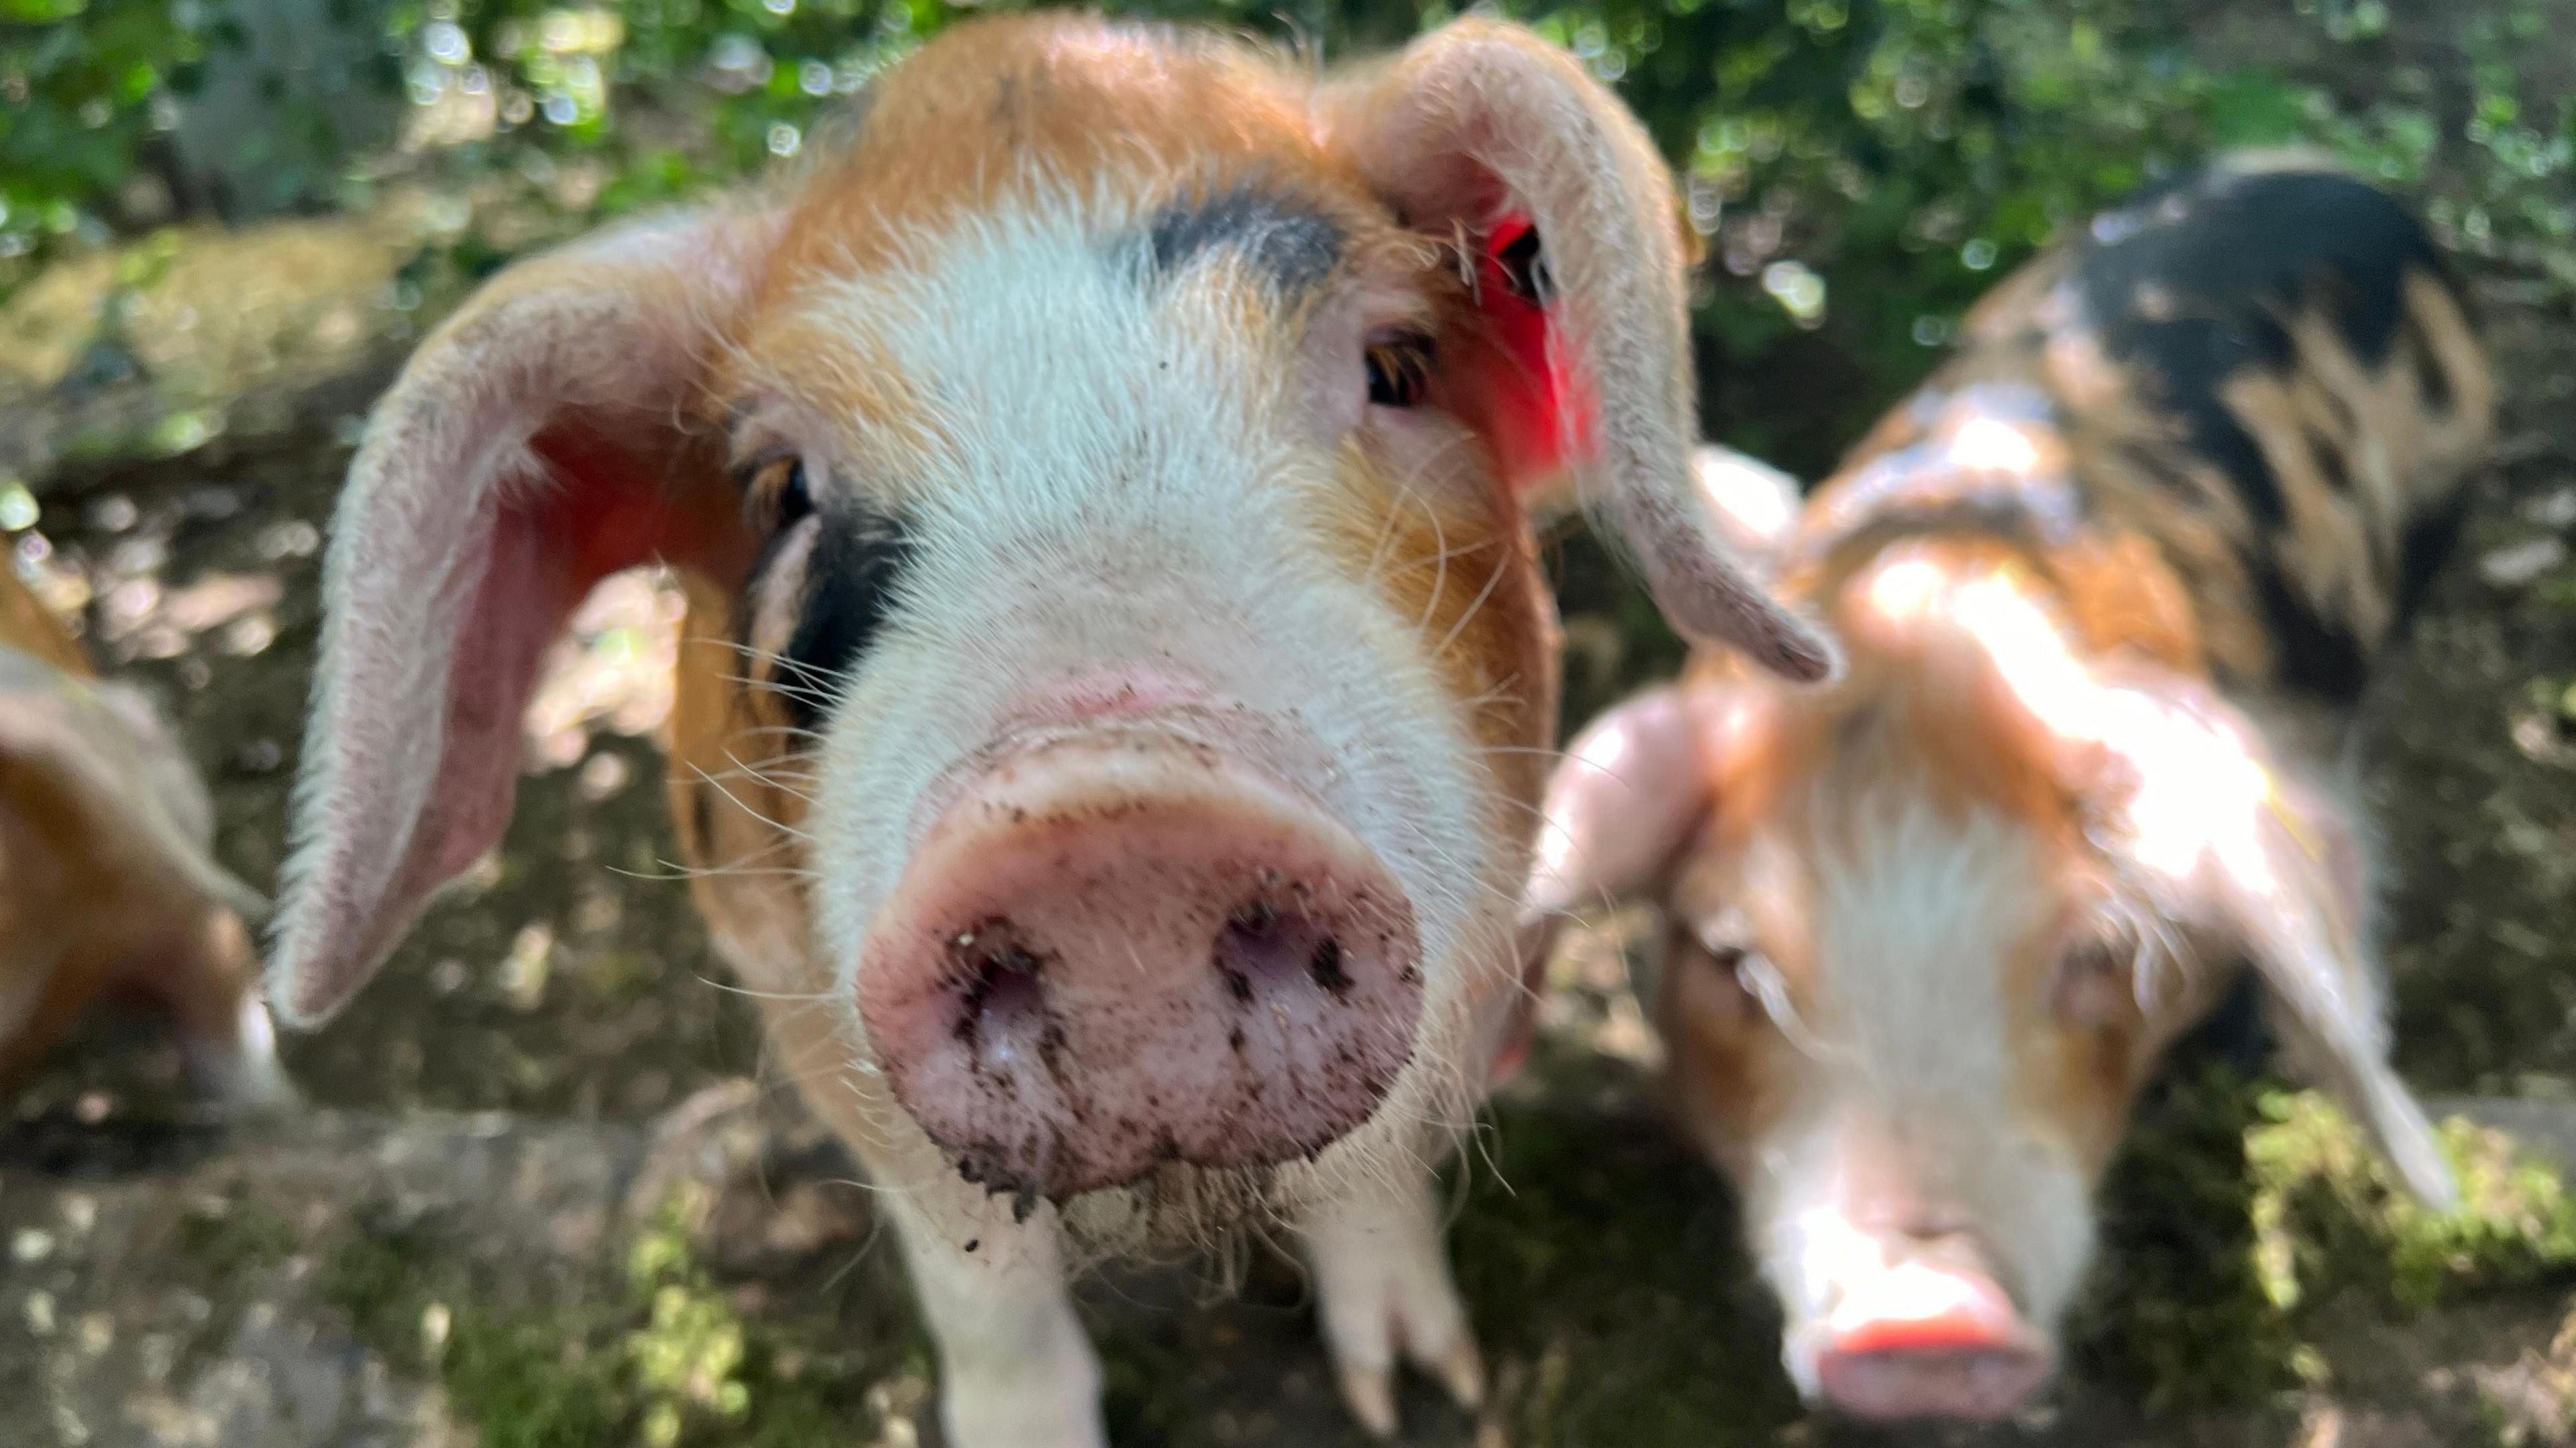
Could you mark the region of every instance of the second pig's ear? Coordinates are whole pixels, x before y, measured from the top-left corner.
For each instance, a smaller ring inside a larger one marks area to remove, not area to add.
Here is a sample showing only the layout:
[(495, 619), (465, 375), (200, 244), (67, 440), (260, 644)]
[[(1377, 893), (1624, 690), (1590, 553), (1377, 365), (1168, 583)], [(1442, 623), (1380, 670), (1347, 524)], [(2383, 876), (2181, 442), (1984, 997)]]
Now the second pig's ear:
[(1531, 878), (1521, 901), (1522, 918), (1533, 922), (1636, 895), (1661, 878), (1706, 817), (1713, 775), (1708, 752), (1712, 702), (1706, 689), (1667, 685), (1633, 696), (1603, 713), (1576, 737), (1548, 781)]
[(1732, 544), (1698, 488), (1691, 455), (1697, 433), (1687, 329), (1683, 242), (1671, 174), (1636, 118), (1571, 55), (1518, 25), (1468, 18), (1428, 33), (1383, 65), (1336, 82), (1320, 101), (1327, 135), (1400, 219), (1432, 237), (1461, 237), (1476, 270), (1485, 346), (1460, 345), (1441, 367), (1457, 413), (1487, 437), (1511, 487), (1527, 496), (1570, 469), (1591, 504), (1638, 561), (1657, 603), (1678, 631), (1699, 641), (1734, 645), (1764, 669), (1799, 681), (1823, 678), (1837, 666), (1828, 638), (1772, 597)]
[(611, 572), (659, 558), (729, 577), (753, 548), (722, 464), (722, 440), (699, 418), (703, 388), (779, 232), (774, 214), (712, 208), (629, 224), (504, 270), (422, 345), (372, 416), (334, 517), (324, 571), (321, 651), (270, 970), (272, 1000), (283, 1021), (308, 1026), (329, 1017), (371, 974), (438, 889), (500, 838), (514, 804), (519, 728), (545, 649), (592, 586)]
[(2063, 706), (2084, 744), (2115, 760), (2116, 798), (2103, 813), (2105, 841), (2132, 881), (2155, 897), (2158, 907), (2243, 957), (2262, 982), (2269, 1016), (2295, 1072), (2335, 1095), (2374, 1139), (2409, 1189), (2428, 1204), (2446, 1208), (2457, 1192), (2430, 1120), (2391, 1064), (2386, 1000), (2369, 937), (2369, 879), (2359, 823), (2341, 803), (2286, 774), (2251, 721), (2197, 683), (2167, 678), (2140, 686), (2078, 691)]
[(1706, 819), (1713, 780), (1709, 732), (1718, 703), (1704, 687), (1664, 686), (1635, 695), (1606, 711), (1577, 735), (1547, 785), (1532, 869), (1520, 903), (1515, 947), (1522, 988), (1495, 1050), (1494, 1081), (1507, 1076), (1528, 1048), (1534, 1025), (1533, 1008), (1561, 930), (1576, 912), (1641, 895), (1664, 877)]
[(2391, 1041), (2384, 990), (2368, 943), (2369, 878), (2357, 823), (2342, 806), (2317, 792), (2279, 781), (2255, 831), (2258, 865), (2229, 867), (2221, 889), (2228, 916), (2265, 988), (2269, 1015), (2293, 1071), (2335, 1095), (2374, 1139), (2410, 1190), (2426, 1204), (2446, 1210), (2456, 1199), (2456, 1185), (2427, 1114), (2390, 1062)]

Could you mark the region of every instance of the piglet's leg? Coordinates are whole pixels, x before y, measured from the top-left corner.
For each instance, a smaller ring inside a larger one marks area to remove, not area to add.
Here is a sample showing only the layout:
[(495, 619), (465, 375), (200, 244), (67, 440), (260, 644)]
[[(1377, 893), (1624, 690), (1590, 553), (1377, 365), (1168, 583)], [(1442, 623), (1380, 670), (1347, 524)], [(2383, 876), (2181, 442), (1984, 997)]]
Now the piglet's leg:
[(955, 1448), (1106, 1448), (1099, 1412), (1100, 1371), (1068, 1294), (1053, 1209), (1042, 1206), (1024, 1222), (1015, 1219), (1011, 1198), (949, 1189), (944, 1183), (917, 1191), (892, 1190), (885, 1197), (903, 1243), (915, 1291), (942, 1361), (941, 1410), (947, 1441)]
[(1482, 1361), (1446, 1259), (1431, 1181), (1426, 1173), (1408, 1169), (1395, 1172), (1397, 1182), (1372, 1181), (1354, 1195), (1317, 1205), (1299, 1225), (1314, 1271), (1322, 1329), (1345, 1401), (1363, 1425), (1383, 1438), (1398, 1430), (1394, 1377), (1398, 1355), (1436, 1376), (1463, 1407), (1474, 1408), (1482, 1400), (1484, 1381)]

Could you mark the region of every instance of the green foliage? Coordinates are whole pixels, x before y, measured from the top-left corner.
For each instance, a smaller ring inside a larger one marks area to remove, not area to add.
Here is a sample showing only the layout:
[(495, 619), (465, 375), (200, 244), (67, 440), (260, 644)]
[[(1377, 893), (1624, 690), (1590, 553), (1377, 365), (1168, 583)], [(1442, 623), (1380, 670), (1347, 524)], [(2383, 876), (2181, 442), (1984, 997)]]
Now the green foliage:
[[(817, 1354), (799, 1343), (839, 1329), (779, 1315), (742, 1315), (698, 1260), (692, 1239), (706, 1208), (701, 1192), (684, 1188), (635, 1236), (621, 1285), (593, 1295), (583, 1283), (567, 1305), (520, 1300), (519, 1293), (461, 1271), (454, 1248), (417, 1229), (365, 1234), (339, 1247), (324, 1265), (323, 1289), (365, 1340), (406, 1370), (435, 1372), (455, 1407), (476, 1425), (487, 1448), (598, 1448), (606, 1443), (651, 1448), (798, 1448), (839, 1440), (900, 1407), (907, 1397), (846, 1359)], [(919, 1394), (918, 1365), (896, 1369), (912, 1397)]]
[(2296, 1324), (2264, 1280), (2254, 1211), (2262, 1187), (2247, 1159), (2246, 1134), (2262, 1119), (2260, 1092), (2229, 1069), (2213, 1064), (2160, 1081), (2101, 1191), (2101, 1257), (2069, 1326), (2070, 1358), (2084, 1377), (2129, 1388), (2155, 1411), (2183, 1411), (2253, 1404), (2296, 1385), (2304, 1348)]
[[(2249, 64), (2212, 67), (2194, 48), (2194, 8), (2144, 0), (1606, 0), (1565, 8), (1508, 0), (1499, 6), (1582, 54), (1602, 77), (1618, 83), (1687, 177), (1692, 217), (1713, 239), (1712, 284), (1704, 313), (1712, 343), (1751, 380), (1714, 406), (1730, 437), (1812, 472), (1856, 420), (1929, 363), (1963, 306), (2005, 269), (2075, 217), (2159, 170), (2218, 145), (2308, 139), (2415, 183), (2438, 155), (2475, 153), (2440, 210), (2471, 244), (2529, 253), (2576, 288), (2566, 98), (2540, 95), (2513, 57), (2538, 42), (2539, 0), (2509, 0), (2460, 27), (2476, 80), (2472, 103), (2447, 109), (2423, 66), (2406, 64), (2384, 7), (2305, 0), (2290, 70)], [(348, 12), (402, 57), (415, 143), (436, 143), (441, 165), (547, 179), (580, 162), (589, 181), (557, 188), (576, 220), (648, 205), (747, 173), (805, 146), (816, 123), (871, 75), (965, 12), (945, 0), (401, 0), (388, 10)], [(0, 0), (0, 260), (99, 233), (222, 29), (214, 6), (260, 0)], [(1126, 14), (1215, 21), (1314, 43), (1328, 56), (1392, 43), (1450, 16), (1450, 0), (1116, 0)], [(1819, 355), (1819, 343), (1842, 358), (1851, 388), (1818, 388), (1771, 364)], [(284, 178), (330, 196), (334, 178)], [(342, 156), (342, 166), (382, 169), (382, 158)]]
[(2417, 1311), (2462, 1295), (2565, 1280), (2576, 1273), (2576, 1208), (2561, 1177), (2547, 1166), (2518, 1154), (2509, 1138), (2455, 1119), (2442, 1129), (2442, 1144), (2457, 1177), (2461, 1197), (2455, 1211), (2435, 1212), (2406, 1194), (2364, 1136), (2320, 1097), (2275, 1092), (2261, 1100), (2261, 1122), (2247, 1137), (2246, 1155), (2259, 1188), (2252, 1204), (2261, 1273), (2267, 1294), (2285, 1309), (2298, 1309), (2351, 1292), (2392, 1310)]
[(177, 122), (176, 92), (183, 88), (220, 28), (203, 0), (0, 0), (0, 295), (26, 276), (40, 255), (77, 240), (100, 240), (148, 149)]

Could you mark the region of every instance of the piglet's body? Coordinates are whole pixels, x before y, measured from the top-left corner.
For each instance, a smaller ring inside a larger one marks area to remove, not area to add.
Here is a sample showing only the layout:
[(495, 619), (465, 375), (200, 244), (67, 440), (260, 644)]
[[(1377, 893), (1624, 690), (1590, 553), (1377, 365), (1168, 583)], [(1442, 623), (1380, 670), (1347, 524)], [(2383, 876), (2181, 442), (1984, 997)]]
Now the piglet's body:
[(2422, 1115), (2387, 1065), (2361, 824), (2329, 778), (2333, 729), (2429, 571), (2490, 424), (2493, 384), (2448, 271), (2419, 226), (2371, 187), (2292, 159), (2247, 156), (2133, 201), (2001, 285), (1967, 320), (1958, 355), (1868, 437), (1792, 519), (1756, 468), (1710, 465), (1710, 487), (1766, 546), (1785, 587), (1839, 629), (1851, 671), (1828, 689), (1791, 692), (1712, 659), (1592, 725), (1552, 784), (1530, 928), (1602, 895), (1636, 894), (1664, 906), (1669, 944), (1658, 1000), (1683, 1121), (1744, 1192), (1753, 1244), (1787, 1311), (1787, 1366), (1806, 1394), (1864, 1417), (2002, 1417), (2024, 1403), (2052, 1366), (2057, 1321), (2092, 1251), (2091, 1192), (2154, 1061), (2251, 966), (2294, 1063), (2341, 1095), (2422, 1195), (2443, 1200), (2449, 1180)]
[(205, 1084), (237, 1102), (256, 1103), (284, 1096), (243, 914), (256, 915), (263, 903), (208, 855), (213, 819), (205, 788), (142, 696), (98, 680), (79, 645), (13, 575), (0, 571), (0, 1089), (17, 1083), (100, 996), (130, 994), (168, 1009)]
[(1521, 500), (1571, 468), (1624, 533), (1679, 626), (1803, 677), (1827, 668), (1826, 647), (1739, 570), (1689, 474), (1689, 387), (1671, 181), (1635, 123), (1566, 56), (1511, 27), (1459, 24), (1372, 68), (1326, 77), (1216, 37), (1047, 16), (961, 26), (884, 77), (838, 144), (770, 193), (619, 229), (507, 271), (422, 349), (372, 421), (334, 531), (319, 689), (273, 980), (285, 1016), (315, 1023), (358, 987), (438, 885), (495, 842), (509, 811), (516, 730), (539, 652), (599, 575), (655, 557), (677, 566), (691, 598), (675, 705), (671, 802), (697, 899), (721, 951), (763, 1002), (782, 1063), (863, 1160), (900, 1232), (944, 1364), (943, 1415), (960, 1448), (1098, 1443), (1097, 1372), (1062, 1285), (1066, 1251), (1189, 1236), (1243, 1212), (1291, 1221), (1313, 1256), (1323, 1325), (1353, 1409), (1389, 1431), (1400, 1355), (1472, 1398), (1480, 1371), (1437, 1241), (1426, 1166), (1472, 1106), (1513, 991), (1509, 938), (1554, 699), (1553, 629)]

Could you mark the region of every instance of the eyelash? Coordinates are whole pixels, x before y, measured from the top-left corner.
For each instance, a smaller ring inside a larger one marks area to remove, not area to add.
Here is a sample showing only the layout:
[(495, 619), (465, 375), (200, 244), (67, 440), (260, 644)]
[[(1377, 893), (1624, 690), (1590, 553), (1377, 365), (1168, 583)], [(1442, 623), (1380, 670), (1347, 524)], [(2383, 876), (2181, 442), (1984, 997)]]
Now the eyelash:
[(1365, 352), (1369, 403), (1392, 408), (1411, 408), (1421, 403), (1429, 385), (1433, 346), (1430, 338), (1417, 334), (1404, 334), (1369, 344)]
[(789, 454), (760, 460), (745, 467), (739, 475), (747, 515), (766, 532), (783, 529), (814, 511), (805, 464), (800, 456)]

